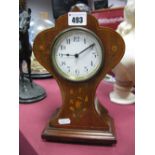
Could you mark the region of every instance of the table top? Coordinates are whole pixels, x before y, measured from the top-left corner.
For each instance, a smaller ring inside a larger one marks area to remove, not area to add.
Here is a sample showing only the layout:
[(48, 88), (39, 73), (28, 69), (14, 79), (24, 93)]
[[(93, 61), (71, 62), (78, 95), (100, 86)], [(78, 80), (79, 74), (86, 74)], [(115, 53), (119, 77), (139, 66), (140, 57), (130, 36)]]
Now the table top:
[(116, 127), (117, 144), (112, 146), (101, 146), (93, 145), (71, 144), (64, 143), (48, 142), (41, 140), (41, 134), (52, 114), (57, 108), (61, 106), (61, 96), (59, 87), (54, 79), (44, 79), (42, 80), (35, 80), (34, 82), (40, 85), (46, 90), (47, 96), (44, 100), (35, 103), (29, 104), (20, 104), (19, 111), (19, 115), (20, 121), (19, 119), (20, 129), (20, 155), (70, 155), (68, 154), (75, 155), (134, 155), (135, 153), (135, 108), (134, 104), (132, 105), (122, 105), (111, 103), (109, 98), (109, 94), (112, 90), (113, 86), (112, 83), (107, 83), (109, 82), (102, 81), (98, 87), (96, 94), (99, 100), (104, 107), (106, 107), (109, 112), (109, 115), (114, 119), (115, 129)]

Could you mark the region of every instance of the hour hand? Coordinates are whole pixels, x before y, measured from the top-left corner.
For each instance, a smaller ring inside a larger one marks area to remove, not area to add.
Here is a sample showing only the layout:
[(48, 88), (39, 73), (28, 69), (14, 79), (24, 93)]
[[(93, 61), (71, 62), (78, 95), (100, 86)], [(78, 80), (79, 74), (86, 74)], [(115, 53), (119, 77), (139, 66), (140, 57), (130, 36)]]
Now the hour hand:
[(71, 56), (75, 56), (76, 55), (68, 54), (70, 53), (64, 54), (65, 53), (60, 53), (60, 56), (69, 56), (67, 57)]

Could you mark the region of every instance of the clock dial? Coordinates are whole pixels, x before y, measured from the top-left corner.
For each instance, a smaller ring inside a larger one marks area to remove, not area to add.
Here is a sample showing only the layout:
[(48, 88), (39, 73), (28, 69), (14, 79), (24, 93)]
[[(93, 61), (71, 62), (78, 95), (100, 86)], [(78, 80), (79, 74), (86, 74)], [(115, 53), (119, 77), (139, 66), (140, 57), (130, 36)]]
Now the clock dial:
[(53, 45), (51, 50), (53, 50), (52, 55), (52, 60), (59, 74), (65, 78), (75, 81), (81, 81), (86, 80), (92, 77), (100, 69), (103, 59), (103, 48), (102, 44), (97, 36), (92, 32), (91, 31), (84, 28), (71, 28), (61, 33), (56, 39)]

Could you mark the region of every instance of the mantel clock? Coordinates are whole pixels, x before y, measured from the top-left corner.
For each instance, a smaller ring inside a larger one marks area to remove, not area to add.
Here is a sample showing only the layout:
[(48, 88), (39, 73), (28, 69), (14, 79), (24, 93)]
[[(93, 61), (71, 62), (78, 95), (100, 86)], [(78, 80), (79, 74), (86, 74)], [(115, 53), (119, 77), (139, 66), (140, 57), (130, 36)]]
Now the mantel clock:
[(84, 12), (81, 12), (75, 9), (74, 11), (59, 17), (56, 21), (55, 27), (45, 30), (38, 34), (35, 39), (33, 49), (35, 56), (38, 60), (53, 76), (57, 82), (60, 88), (62, 99), (62, 105), (52, 116), (42, 134), (43, 139), (52, 141), (73, 142), (78, 142), (96, 144), (110, 145), (116, 143), (116, 139), (113, 120), (109, 115), (107, 110), (100, 104), (96, 97), (96, 89), (100, 82), (111, 69), (118, 64), (124, 54), (125, 45), (123, 40), (120, 35), (110, 28), (100, 27), (96, 18), (91, 15)]

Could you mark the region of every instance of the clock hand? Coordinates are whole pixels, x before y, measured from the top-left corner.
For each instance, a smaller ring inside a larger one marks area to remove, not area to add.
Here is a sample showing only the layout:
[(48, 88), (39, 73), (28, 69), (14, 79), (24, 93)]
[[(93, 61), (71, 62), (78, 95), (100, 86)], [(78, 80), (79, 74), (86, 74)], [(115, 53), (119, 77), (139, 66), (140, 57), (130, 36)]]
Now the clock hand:
[(92, 47), (96, 44), (94, 43), (88, 46), (88, 47), (84, 49), (80, 52), (76, 54), (75, 53), (75, 58), (77, 55), (77, 57), (84, 52), (91, 47)]
[(88, 46), (88, 47), (84, 49), (80, 52), (73, 55), (68, 53), (67, 54), (61, 53), (61, 55), (70, 56), (74, 56), (75, 58), (79, 58), (77, 57), (91, 47), (92, 47), (96, 44), (94, 43)]
[(70, 53), (64, 54), (65, 53), (60, 53), (61, 55), (70, 56), (74, 56), (76, 55), (68, 54)]

